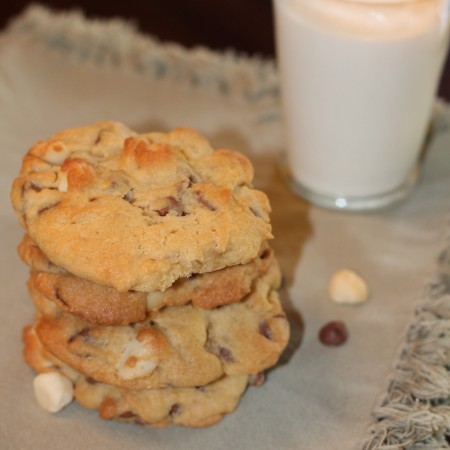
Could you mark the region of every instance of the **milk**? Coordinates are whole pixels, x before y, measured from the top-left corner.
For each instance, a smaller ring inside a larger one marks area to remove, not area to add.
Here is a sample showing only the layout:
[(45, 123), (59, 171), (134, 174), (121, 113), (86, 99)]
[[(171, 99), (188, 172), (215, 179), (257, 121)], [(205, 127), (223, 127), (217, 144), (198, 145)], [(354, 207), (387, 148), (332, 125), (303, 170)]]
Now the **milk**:
[(314, 197), (325, 197), (338, 207), (350, 205), (354, 199), (364, 209), (364, 197), (370, 200), (383, 197), (387, 203), (390, 195), (405, 188), (409, 174), (415, 169), (429, 124), (440, 74), (447, 47), (448, 28), (446, 11), (440, 0), (391, 2), (331, 0), (275, 0), (277, 54), (281, 77), (282, 98), (286, 132), (288, 166), (296, 185)]

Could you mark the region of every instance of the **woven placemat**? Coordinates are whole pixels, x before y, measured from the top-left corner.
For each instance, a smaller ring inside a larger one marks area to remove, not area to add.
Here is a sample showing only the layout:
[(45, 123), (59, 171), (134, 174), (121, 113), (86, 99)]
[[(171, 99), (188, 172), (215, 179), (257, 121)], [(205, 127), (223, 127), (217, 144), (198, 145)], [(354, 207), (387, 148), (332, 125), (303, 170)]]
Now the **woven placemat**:
[(397, 449), (414, 450), (425, 449), (429, 450), (450, 448), (450, 237), (446, 238), (443, 250), (438, 257), (436, 275), (426, 288), (423, 300), (416, 310), (414, 321), (408, 331), (406, 339), (385, 395), (373, 414), (377, 422), (370, 428), (371, 436), (364, 446), (364, 450), (384, 450)]

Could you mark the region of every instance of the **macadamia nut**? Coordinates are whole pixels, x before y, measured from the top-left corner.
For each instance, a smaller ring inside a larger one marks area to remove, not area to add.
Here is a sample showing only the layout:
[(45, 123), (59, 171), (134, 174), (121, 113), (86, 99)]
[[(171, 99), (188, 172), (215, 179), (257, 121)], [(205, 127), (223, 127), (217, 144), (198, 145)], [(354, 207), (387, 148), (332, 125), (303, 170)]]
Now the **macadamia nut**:
[(36, 376), (33, 383), (35, 397), (39, 405), (45, 410), (52, 413), (57, 413), (73, 400), (73, 386), (71, 381), (63, 375), (57, 372), (49, 372), (47, 373), (43, 373)]
[(368, 300), (369, 294), (368, 286), (364, 279), (354, 271), (347, 269), (343, 269), (334, 273), (329, 284), (329, 295), (334, 302), (342, 304), (356, 304), (364, 302)]

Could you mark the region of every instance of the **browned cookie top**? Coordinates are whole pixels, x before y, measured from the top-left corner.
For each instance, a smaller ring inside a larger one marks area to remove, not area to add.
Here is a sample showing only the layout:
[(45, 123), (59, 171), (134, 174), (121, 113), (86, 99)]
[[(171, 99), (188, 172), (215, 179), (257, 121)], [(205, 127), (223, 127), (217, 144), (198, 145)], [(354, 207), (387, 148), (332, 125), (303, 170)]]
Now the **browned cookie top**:
[(271, 238), (271, 229), (268, 216), (270, 208), (266, 195), (252, 188), (253, 168), (248, 159), (238, 152), (222, 149), (214, 150), (205, 138), (194, 130), (182, 128), (166, 133), (137, 134), (120, 123), (105, 121), (88, 126), (66, 130), (36, 144), (25, 157), (19, 177), (14, 182), (11, 194), (13, 205), (21, 223), (32, 239), (53, 264), (75, 275), (118, 290), (163, 291), (179, 278), (248, 262), (256, 257), (264, 240)]

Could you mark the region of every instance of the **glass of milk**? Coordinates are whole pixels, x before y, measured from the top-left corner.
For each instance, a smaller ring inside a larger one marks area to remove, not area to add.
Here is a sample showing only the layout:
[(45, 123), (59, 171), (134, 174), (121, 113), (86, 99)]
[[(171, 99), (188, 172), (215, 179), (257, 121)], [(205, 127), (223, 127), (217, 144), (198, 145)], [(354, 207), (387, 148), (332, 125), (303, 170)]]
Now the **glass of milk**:
[(449, 0), (274, 0), (277, 53), (280, 76), (287, 151), (285, 164), (293, 190), (313, 203), (330, 208), (348, 210), (367, 210), (386, 206), (406, 196), (417, 179), (420, 156), (429, 127), (439, 79), (447, 51)]

